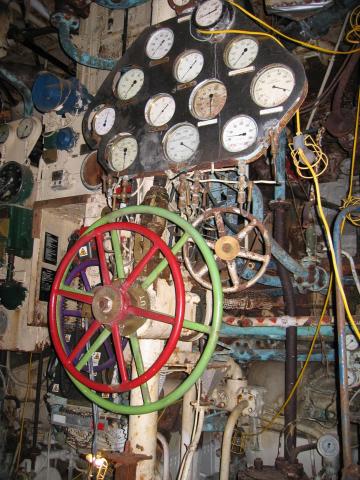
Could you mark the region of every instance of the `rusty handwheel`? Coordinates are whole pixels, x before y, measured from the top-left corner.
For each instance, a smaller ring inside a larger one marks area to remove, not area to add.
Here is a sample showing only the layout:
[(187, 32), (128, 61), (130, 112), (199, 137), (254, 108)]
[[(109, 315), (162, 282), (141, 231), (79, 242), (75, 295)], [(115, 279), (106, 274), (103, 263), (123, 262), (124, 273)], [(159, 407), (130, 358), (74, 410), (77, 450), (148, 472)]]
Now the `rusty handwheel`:
[[(209, 247), (214, 251), (216, 260), (220, 270), (225, 266), (228, 275), (223, 286), (223, 293), (233, 293), (241, 291), (256, 283), (264, 273), (270, 260), (271, 254), (270, 236), (263, 224), (252, 215), (245, 211), (234, 207), (208, 209), (192, 223), (193, 227), (202, 232)], [(183, 253), (185, 265), (192, 277), (202, 286), (207, 289), (211, 289), (211, 283), (208, 278), (208, 268), (197, 251), (196, 245), (193, 249), (189, 243), (184, 246)], [(250, 280), (243, 280), (240, 272), (250, 265), (254, 270), (254, 274)]]

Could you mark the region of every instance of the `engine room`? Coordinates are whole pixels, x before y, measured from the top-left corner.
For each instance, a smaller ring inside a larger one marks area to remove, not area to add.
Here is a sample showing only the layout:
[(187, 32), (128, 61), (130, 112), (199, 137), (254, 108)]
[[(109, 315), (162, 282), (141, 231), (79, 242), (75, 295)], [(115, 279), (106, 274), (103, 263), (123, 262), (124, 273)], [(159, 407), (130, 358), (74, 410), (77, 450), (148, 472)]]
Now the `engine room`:
[(360, 479), (360, 162), (359, 151), (360, 86), (360, 5), (354, 0), (0, 0), (0, 480), (351, 480)]

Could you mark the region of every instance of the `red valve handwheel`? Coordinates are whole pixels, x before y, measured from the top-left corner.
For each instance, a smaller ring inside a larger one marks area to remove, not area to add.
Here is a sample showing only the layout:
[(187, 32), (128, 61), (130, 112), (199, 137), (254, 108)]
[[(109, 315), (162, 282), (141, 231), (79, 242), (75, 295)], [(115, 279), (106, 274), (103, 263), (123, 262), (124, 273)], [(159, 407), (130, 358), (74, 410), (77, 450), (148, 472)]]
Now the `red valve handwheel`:
[[(179, 265), (176, 258), (164, 241), (149, 229), (138, 224), (123, 222), (116, 222), (99, 226), (79, 239), (68, 251), (59, 265), (52, 287), (49, 306), (49, 326), (52, 339), (56, 352), (65, 369), (79, 382), (93, 390), (105, 393), (118, 393), (131, 390), (144, 384), (158, 372), (167, 361), (175, 348), (183, 326), (185, 306), (185, 289)], [(176, 297), (175, 311), (174, 316), (153, 311), (148, 306), (144, 300), (146, 293), (140, 284), (145, 276), (144, 270), (152, 258), (160, 253), (168, 263), (174, 285)], [(89, 291), (80, 287), (68, 286), (64, 283), (72, 268), (77, 264), (79, 250), (93, 240), (95, 241), (102, 283), (98, 284)], [(144, 324), (146, 319), (171, 325), (171, 331), (162, 352), (151, 366), (144, 369), (136, 331)], [(88, 329), (74, 348), (69, 352), (64, 347), (61, 325), (60, 307), (62, 298), (70, 299), (83, 306), (84, 317), (88, 319)], [(87, 364), (91, 372), (92, 356), (108, 338), (112, 339), (119, 372), (120, 384), (107, 385), (80, 371)], [(121, 232), (139, 235), (152, 244), (144, 255), (134, 266), (125, 279), (121, 247)], [(130, 380), (122, 346), (122, 339), (125, 336), (129, 338), (138, 376)], [(115, 261), (111, 264), (104, 248), (105, 234), (112, 244)], [(136, 298), (143, 296), (139, 306)]]

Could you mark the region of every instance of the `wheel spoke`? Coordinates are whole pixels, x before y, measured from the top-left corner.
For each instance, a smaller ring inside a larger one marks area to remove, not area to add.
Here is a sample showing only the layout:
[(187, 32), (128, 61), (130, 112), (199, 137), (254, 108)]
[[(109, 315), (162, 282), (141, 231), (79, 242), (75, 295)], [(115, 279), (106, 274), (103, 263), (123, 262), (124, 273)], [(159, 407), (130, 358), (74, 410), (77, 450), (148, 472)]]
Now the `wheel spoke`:
[(122, 383), (126, 383), (129, 380), (125, 362), (122, 348), (121, 343), (121, 339), (118, 326), (115, 322), (112, 328), (112, 335), (115, 351), (117, 362)]
[[(136, 371), (138, 376), (142, 375), (144, 372), (144, 367), (140, 347), (139, 341), (135, 334), (130, 337), (130, 342), (133, 354)], [(150, 394), (147, 382), (140, 385), (142, 394), (143, 400), (144, 405), (151, 402)]]
[(206, 263), (196, 272), (195, 273), (196, 275), (202, 277), (207, 273), (208, 273), (208, 268)]
[(240, 241), (244, 239), (247, 235), (249, 235), (252, 230), (256, 227), (256, 222), (252, 221), (240, 230), (236, 236)]
[(124, 290), (125, 289), (129, 288), (139, 276), (147, 264), (155, 254), (157, 252), (158, 248), (157, 246), (153, 245), (148, 251), (145, 255), (138, 263), (128, 277), (127, 277), (122, 286)]
[(240, 282), (239, 283), (239, 278), (237, 273), (236, 262), (232, 260), (233, 261), (227, 261), (226, 263), (230, 278), (234, 286), (238, 286)]
[(67, 309), (63, 310), (62, 314), (65, 318), (65, 316), (71, 317), (82, 318), (82, 312), (78, 310), (72, 310)]
[(111, 239), (115, 257), (115, 261), (117, 274), (117, 277), (121, 279), (125, 278), (125, 274), (122, 255), (121, 252), (121, 248), (118, 233), (118, 231), (112, 229), (111, 234)]
[(85, 272), (86, 271), (81, 271), (81, 277), (86, 291), (91, 291), (91, 287), (89, 281)]
[(104, 238), (102, 233), (100, 234), (95, 234), (98, 255), (102, 280), (103, 284), (106, 285), (110, 285), (111, 283), (109, 271), (106, 260), (105, 252), (103, 242)]
[(215, 211), (214, 215), (217, 229), (218, 231), (219, 237), (221, 237), (225, 235), (225, 228), (223, 219), (221, 213), (217, 211)]
[(96, 331), (100, 328), (101, 324), (95, 320), (92, 323), (88, 329), (81, 338), (70, 354), (69, 354), (67, 358), (67, 362), (70, 364), (79, 356), (90, 340), (92, 336), (96, 333)]
[(183, 328), (187, 328), (186, 329), (195, 331), (203, 333), (210, 334), (211, 330), (211, 326), (202, 324), (195, 322), (190, 321), (188, 320), (184, 320), (183, 324)]
[(87, 364), (93, 354), (94, 353), (100, 348), (105, 341), (110, 335), (111, 333), (108, 329), (104, 329), (89, 348), (84, 354), (79, 361), (75, 366), (75, 368), (79, 371)]
[(174, 324), (175, 318), (168, 315), (153, 311), (140, 308), (141, 307), (133, 306), (129, 306), (127, 311), (129, 313), (140, 317), (149, 319), (172, 325)]
[(93, 297), (93, 293), (87, 292), (70, 287), (64, 285), (60, 289), (55, 292), (55, 294), (61, 295), (66, 298), (84, 303), (88, 304), (92, 304)]
[(244, 258), (251, 260), (256, 261), (263, 263), (267, 260), (267, 257), (265, 255), (259, 254), (255, 252), (249, 251), (245, 249), (241, 248), (239, 253), (238, 254), (239, 257)]
[[(146, 278), (142, 283), (141, 287), (145, 290), (154, 282), (161, 273), (168, 265), (167, 259), (163, 259)], [(175, 256), (182, 248), (190, 237), (189, 233), (184, 233), (172, 248), (171, 251)]]

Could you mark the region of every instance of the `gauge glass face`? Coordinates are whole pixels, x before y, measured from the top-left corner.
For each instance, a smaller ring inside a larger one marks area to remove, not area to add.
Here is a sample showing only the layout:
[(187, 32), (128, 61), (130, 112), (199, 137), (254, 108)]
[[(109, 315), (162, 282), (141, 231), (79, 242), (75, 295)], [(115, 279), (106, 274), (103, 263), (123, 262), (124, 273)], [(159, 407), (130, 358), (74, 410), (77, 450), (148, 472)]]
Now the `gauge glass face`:
[(201, 52), (194, 50), (188, 50), (179, 55), (174, 64), (174, 76), (178, 82), (183, 83), (191, 82), (193, 80), (199, 75), (203, 67), (204, 63), (204, 58)]
[(238, 69), (245, 68), (253, 63), (258, 53), (259, 48), (256, 40), (249, 38), (234, 38), (227, 46), (224, 52), (224, 59), (225, 63), (229, 68), (234, 69)]
[(261, 70), (254, 79), (251, 86), (251, 96), (255, 103), (260, 106), (266, 108), (271, 108), (280, 105), (288, 99), (292, 92), (295, 85), (295, 78), (293, 72), (288, 67), (281, 65), (273, 65)]
[(142, 87), (144, 82), (144, 73), (141, 69), (133, 68), (122, 74), (116, 88), (117, 96), (122, 100), (128, 100), (136, 96)]
[(34, 123), (33, 119), (29, 117), (30, 118), (25, 118), (18, 124), (17, 131), (17, 135), (19, 139), (25, 139), (29, 137), (32, 132), (34, 124)]
[(345, 336), (346, 344), (346, 349), (350, 351), (352, 351), (356, 350), (359, 346), (359, 344), (356, 338), (353, 334), (349, 334)]
[(163, 141), (163, 147), (165, 155), (169, 161), (179, 163), (187, 161), (196, 153), (200, 142), (199, 131), (195, 126), (188, 122), (184, 122), (173, 126), (165, 135)]
[(161, 28), (152, 33), (149, 38), (146, 45), (146, 54), (150, 59), (155, 60), (160, 59), (166, 56), (171, 49), (173, 45), (174, 41), (174, 34), (172, 30), (168, 28)]
[(204, 28), (212, 26), (216, 24), (221, 18), (223, 11), (223, 2), (220, 0), (206, 0), (198, 6), (195, 15), (195, 21), (198, 26)]
[(244, 115), (239, 115), (229, 120), (225, 125), (222, 132), (222, 143), (224, 148), (231, 153), (245, 150), (255, 143), (258, 132), (258, 128), (255, 120), (248, 116)]
[(138, 154), (138, 144), (136, 140), (133, 136), (129, 135), (124, 135), (115, 140), (110, 147), (109, 156), (109, 165), (112, 170), (119, 172), (124, 170), (128, 168), (135, 160)]
[(156, 95), (149, 99), (145, 107), (145, 119), (148, 124), (155, 127), (159, 127), (164, 125), (168, 123), (174, 115), (176, 106), (175, 101), (171, 95), (165, 93), (161, 93)]
[(113, 126), (115, 122), (115, 112), (114, 108), (110, 107), (104, 107), (95, 114), (93, 120), (93, 128), (96, 134), (101, 136), (106, 135), (110, 131)]
[(199, 84), (193, 91), (189, 100), (190, 113), (196, 118), (200, 120), (209, 120), (215, 118), (221, 111), (225, 105), (227, 98), (227, 91), (225, 85), (218, 80), (215, 79), (211, 80), (207, 80)]
[(186, 6), (186, 5), (191, 3), (191, 0), (172, 0), (172, 2), (175, 6), (179, 7), (183, 7), (182, 8)]
[(10, 132), (10, 128), (8, 124), (1, 124), (0, 127), (0, 144), (5, 143), (9, 136)]

